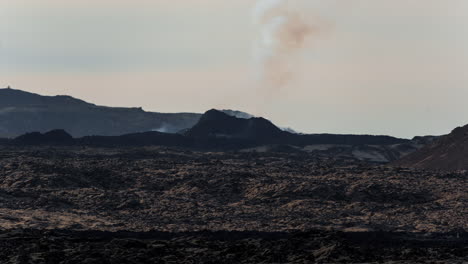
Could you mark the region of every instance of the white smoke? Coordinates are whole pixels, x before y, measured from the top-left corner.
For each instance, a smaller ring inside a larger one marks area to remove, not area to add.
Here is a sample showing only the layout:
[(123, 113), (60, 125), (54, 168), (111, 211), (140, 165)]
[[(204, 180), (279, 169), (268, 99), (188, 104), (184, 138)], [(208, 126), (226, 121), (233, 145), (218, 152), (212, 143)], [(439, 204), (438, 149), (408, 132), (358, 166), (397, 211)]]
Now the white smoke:
[(255, 116), (252, 115), (248, 113), (235, 110), (225, 109), (226, 110), (221, 110), (221, 111), (230, 116), (232, 116), (237, 118), (246, 119), (254, 118)]
[(173, 130), (175, 130), (173, 126), (172, 126), (168, 124), (164, 123), (158, 128), (153, 129), (150, 131), (165, 133), (175, 133), (175, 131)]
[(318, 32), (318, 26), (313, 22), (307, 10), (306, 0), (259, 0), (253, 11), (253, 21), (259, 30), (259, 34), (256, 40), (254, 50), (254, 55), (257, 66), (259, 79), (269, 87), (283, 87), (293, 78), (294, 66), (294, 58), (305, 46), (307, 41), (314, 33)]

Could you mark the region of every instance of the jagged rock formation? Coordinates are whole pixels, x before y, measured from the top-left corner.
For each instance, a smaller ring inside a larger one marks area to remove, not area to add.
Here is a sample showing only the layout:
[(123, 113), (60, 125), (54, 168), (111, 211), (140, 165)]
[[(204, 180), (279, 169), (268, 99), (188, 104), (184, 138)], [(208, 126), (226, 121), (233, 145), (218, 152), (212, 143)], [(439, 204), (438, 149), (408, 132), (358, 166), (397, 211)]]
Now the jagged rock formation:
[(468, 125), (463, 127), (459, 127), (455, 129), (448, 135), (442, 137), (418, 151), (413, 153), (394, 163), (394, 165), (401, 166), (429, 169), (450, 170), (448, 171), (463, 170), (468, 170)]
[(45, 96), (7, 88), (8, 89), (0, 89), (0, 137), (13, 137), (32, 132), (46, 132), (55, 129), (63, 129), (75, 137), (98, 135), (113, 136), (139, 132), (158, 131), (174, 133), (183, 129), (190, 128), (197, 122), (201, 115), (193, 113), (158, 113), (146, 112), (139, 108), (119, 108), (99, 106), (68, 96)]

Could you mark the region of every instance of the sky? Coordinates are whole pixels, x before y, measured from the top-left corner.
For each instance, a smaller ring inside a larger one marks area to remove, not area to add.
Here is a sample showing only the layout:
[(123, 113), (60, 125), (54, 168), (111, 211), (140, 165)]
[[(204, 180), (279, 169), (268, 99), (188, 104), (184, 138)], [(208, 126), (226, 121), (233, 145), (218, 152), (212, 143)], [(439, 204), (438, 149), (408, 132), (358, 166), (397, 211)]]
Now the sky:
[(258, 49), (255, 44), (263, 32), (251, 17), (257, 0), (185, 0), (0, 0), (0, 87), (9, 87), (47, 95), (67, 94), (99, 105), (141, 107), (147, 111), (170, 112), (203, 112), (212, 108), (235, 109), (266, 117), (276, 124), (306, 133), (384, 134), (408, 138), (419, 135), (438, 135), (448, 133), (454, 128), (468, 123), (468, 76), (465, 72), (468, 68), (468, 0), (285, 0), (318, 30), (297, 49), (279, 62), (288, 64), (288, 81), (277, 86), (259, 77), (262, 65), (258, 63)]

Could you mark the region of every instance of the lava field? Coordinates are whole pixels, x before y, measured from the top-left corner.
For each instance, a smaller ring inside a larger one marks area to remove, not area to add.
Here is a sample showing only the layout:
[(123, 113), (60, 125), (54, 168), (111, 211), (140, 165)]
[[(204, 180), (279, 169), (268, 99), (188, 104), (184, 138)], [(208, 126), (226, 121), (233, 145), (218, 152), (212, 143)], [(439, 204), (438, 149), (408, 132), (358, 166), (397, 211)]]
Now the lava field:
[(438, 261), (452, 263), (467, 261), (468, 197), (467, 189), (468, 172), (437, 172), (361, 163), (350, 160), (338, 160), (320, 157), (305, 153), (273, 153), (197, 152), (178, 149), (155, 147), (136, 148), (42, 147), (5, 147), (0, 152), (0, 255), (1, 263), (295, 263), (373, 263), (398, 263)]

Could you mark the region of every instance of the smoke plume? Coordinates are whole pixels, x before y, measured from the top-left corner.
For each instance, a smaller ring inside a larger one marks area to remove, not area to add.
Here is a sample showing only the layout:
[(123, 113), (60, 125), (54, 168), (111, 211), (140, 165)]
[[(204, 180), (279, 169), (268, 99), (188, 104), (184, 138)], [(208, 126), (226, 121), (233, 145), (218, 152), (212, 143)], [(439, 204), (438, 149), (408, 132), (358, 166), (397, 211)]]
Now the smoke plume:
[(302, 3), (306, 1), (286, 0), (259, 0), (256, 5), (253, 14), (254, 22), (259, 30), (259, 34), (255, 43), (254, 52), (255, 59), (258, 69), (258, 78), (271, 89), (273, 87), (280, 88), (284, 86), (293, 78), (294, 70), (294, 57), (301, 52), (309, 38), (318, 31), (318, 26), (314, 24), (304, 11), (307, 8)]

